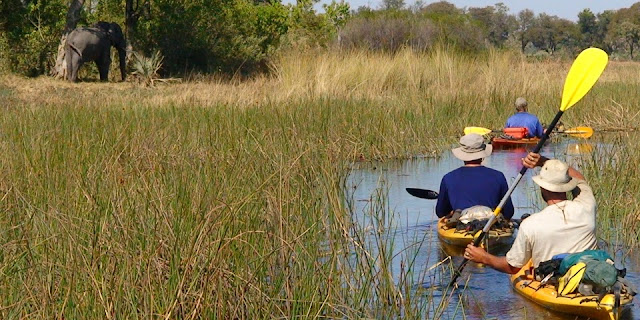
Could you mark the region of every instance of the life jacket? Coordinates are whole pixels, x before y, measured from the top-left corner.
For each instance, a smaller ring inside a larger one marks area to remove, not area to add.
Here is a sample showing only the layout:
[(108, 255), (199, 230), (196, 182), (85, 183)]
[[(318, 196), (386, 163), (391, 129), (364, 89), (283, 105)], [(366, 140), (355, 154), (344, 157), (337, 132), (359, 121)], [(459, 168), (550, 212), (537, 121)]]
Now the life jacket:
[(528, 133), (528, 129), (525, 127), (515, 127), (511, 128), (504, 128), (503, 131), (502, 137), (512, 140), (517, 140), (526, 138)]

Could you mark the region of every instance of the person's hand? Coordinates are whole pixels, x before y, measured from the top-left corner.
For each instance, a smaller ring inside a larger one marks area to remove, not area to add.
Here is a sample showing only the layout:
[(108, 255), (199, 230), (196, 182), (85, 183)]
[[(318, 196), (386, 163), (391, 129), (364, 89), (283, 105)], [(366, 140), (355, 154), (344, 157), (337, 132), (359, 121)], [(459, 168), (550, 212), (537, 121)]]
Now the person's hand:
[(530, 152), (526, 157), (522, 159), (523, 166), (524, 166), (530, 169), (534, 168), (537, 166), (543, 166), (544, 164), (548, 159), (544, 157), (537, 153)]
[(488, 254), (483, 248), (477, 247), (472, 244), (474, 243), (469, 243), (465, 250), (464, 257), (465, 258), (474, 262), (481, 263), (485, 264), (485, 258)]

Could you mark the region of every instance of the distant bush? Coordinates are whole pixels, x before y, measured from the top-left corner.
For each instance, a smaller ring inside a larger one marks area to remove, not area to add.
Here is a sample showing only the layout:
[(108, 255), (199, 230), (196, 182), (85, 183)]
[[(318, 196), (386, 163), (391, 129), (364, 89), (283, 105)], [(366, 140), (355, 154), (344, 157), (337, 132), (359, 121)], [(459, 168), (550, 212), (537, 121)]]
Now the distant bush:
[(355, 48), (379, 51), (385, 51), (394, 52), (409, 44), (412, 34), (412, 25), (407, 19), (382, 17), (373, 19), (363, 18), (354, 19), (347, 23), (342, 31), (340, 44), (343, 48), (350, 49)]
[(441, 16), (435, 20), (431, 18), (419, 15), (395, 13), (391, 15), (371, 15), (368, 11), (367, 14), (350, 20), (342, 30), (340, 44), (342, 48), (349, 49), (357, 48), (378, 51), (395, 52), (404, 47), (410, 47), (415, 50), (428, 51), (438, 43), (443, 43), (463, 51), (477, 51), (486, 47), (482, 31), (471, 21), (463, 15), (449, 16)]
[(409, 40), (409, 44), (411, 48), (417, 49), (421, 51), (425, 51), (431, 48), (435, 42), (438, 32), (434, 24), (427, 20), (422, 20), (415, 23), (414, 22), (412, 35)]

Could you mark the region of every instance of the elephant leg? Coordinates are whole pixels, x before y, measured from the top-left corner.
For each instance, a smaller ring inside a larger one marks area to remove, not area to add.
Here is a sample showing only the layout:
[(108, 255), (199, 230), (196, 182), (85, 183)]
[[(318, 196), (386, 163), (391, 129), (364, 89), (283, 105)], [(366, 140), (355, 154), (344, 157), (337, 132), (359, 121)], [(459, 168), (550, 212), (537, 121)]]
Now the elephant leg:
[(73, 82), (77, 81), (78, 71), (80, 67), (82, 64), (82, 60), (80, 56), (73, 50), (68, 50), (66, 54), (67, 64), (67, 77), (69, 81)]
[[(96, 60), (96, 64), (98, 68), (100, 75), (100, 80), (103, 81), (108, 81), (108, 75), (110, 67), (111, 60), (110, 57), (110, 50), (106, 51), (108, 52), (102, 54), (100, 58)], [(107, 47), (108, 50), (111, 47)]]

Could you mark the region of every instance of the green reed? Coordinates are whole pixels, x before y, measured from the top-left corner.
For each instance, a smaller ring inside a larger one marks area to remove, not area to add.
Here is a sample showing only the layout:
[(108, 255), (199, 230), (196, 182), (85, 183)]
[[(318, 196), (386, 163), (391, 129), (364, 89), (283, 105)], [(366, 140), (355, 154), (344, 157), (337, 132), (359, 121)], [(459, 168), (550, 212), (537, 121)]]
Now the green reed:
[(640, 224), (640, 204), (637, 200), (637, 195), (640, 191), (640, 182), (638, 178), (640, 171), (638, 167), (639, 146), (637, 133), (614, 133), (603, 136), (596, 152), (591, 153), (589, 157), (583, 158), (581, 162), (586, 174), (592, 182), (598, 206), (598, 237), (610, 243), (627, 246), (627, 250), (632, 250), (639, 245), (640, 235), (638, 228)]

